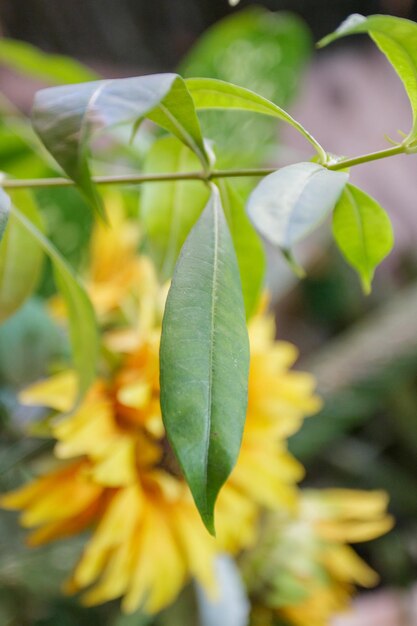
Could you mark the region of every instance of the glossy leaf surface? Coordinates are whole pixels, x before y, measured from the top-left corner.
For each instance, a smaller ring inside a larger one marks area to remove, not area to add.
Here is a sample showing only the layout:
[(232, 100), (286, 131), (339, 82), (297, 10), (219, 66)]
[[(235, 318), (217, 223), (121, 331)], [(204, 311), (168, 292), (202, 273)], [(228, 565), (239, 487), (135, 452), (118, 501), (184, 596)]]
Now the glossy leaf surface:
[(339, 247), (349, 264), (356, 269), (360, 276), (365, 293), (369, 293), (371, 289), (371, 284), (376, 266), (388, 255), (392, 248), (394, 240), (391, 223), (387, 214), (375, 199), (349, 183), (345, 188), (335, 208), (333, 219), (333, 231), (334, 237)]
[(409, 138), (417, 138), (417, 24), (412, 21), (392, 16), (374, 15), (367, 17), (355, 14), (344, 21), (334, 33), (321, 40), (318, 45), (322, 47), (327, 45), (333, 41), (347, 35), (363, 33), (369, 33), (381, 51), (388, 59), (403, 82), (411, 104), (413, 115), (413, 123)]
[(185, 81), (188, 88), (194, 100), (195, 105), (198, 110), (220, 109), (248, 111), (274, 117), (289, 124), (302, 134), (314, 147), (319, 155), (324, 161), (326, 158), (326, 154), (324, 150), (320, 145), (303, 126), (280, 107), (267, 99), (248, 89), (221, 80), (206, 78), (192, 78)]
[(37, 92), (32, 116), (34, 127), (46, 147), (69, 177), (73, 179), (90, 202), (102, 213), (104, 212), (101, 200), (92, 182), (88, 163), (89, 139), (94, 131), (122, 124), (137, 124), (142, 118), (147, 116), (177, 136), (196, 153), (203, 164), (208, 162), (198, 120), (191, 97), (186, 88), (183, 80), (175, 74), (159, 74), (132, 78), (97, 81), (83, 84), (51, 88)]
[(223, 179), (219, 183), (222, 203), (231, 233), (239, 268), (246, 314), (248, 320), (256, 310), (264, 285), (266, 269), (266, 257), (263, 245), (257, 233), (253, 227), (246, 213), (244, 203), (238, 193), (229, 182)]
[(53, 266), (55, 281), (67, 307), (69, 323), (69, 334), (74, 364), (78, 374), (79, 381), (78, 400), (82, 397), (94, 380), (96, 373), (98, 354), (98, 336), (93, 308), (89, 299), (84, 289), (65, 260), (56, 249), (29, 218), (16, 208), (12, 206), (12, 214), (26, 232), (50, 258)]
[[(36, 286), (39, 278), (42, 265), (43, 254), (40, 246), (20, 223), (12, 212), (5, 235), (0, 245), (0, 323), (15, 313), (32, 293)], [(20, 207), (21, 212), (40, 229), (42, 229), (42, 220), (30, 193), (26, 191), (15, 192), (10, 196), (13, 204)]]
[[(141, 219), (144, 226), (149, 250), (163, 280), (171, 277), (181, 248), (188, 234), (199, 217), (209, 198), (209, 189), (202, 181), (169, 181), (171, 182), (155, 183), (143, 186), (141, 198)], [(144, 166), (144, 173), (198, 171), (200, 166), (198, 159), (186, 146), (174, 137), (165, 137), (155, 142), (148, 153)]]
[(166, 430), (203, 520), (210, 532), (214, 533), (214, 506), (219, 491), (234, 467), (239, 452), (247, 408), (247, 383), (249, 363), (249, 348), (244, 308), (238, 267), (231, 236), (223, 212), (218, 191), (214, 186), (211, 198), (183, 247), (175, 270), (165, 309), (161, 343), (161, 405)]
[(307, 162), (291, 165), (283, 168), (264, 178), (251, 194), (248, 203), (248, 212), (252, 221), (260, 233), (270, 242), (288, 253), (294, 245), (312, 231), (328, 214), (334, 207), (348, 179), (348, 174), (343, 172), (329, 170), (315, 163)]

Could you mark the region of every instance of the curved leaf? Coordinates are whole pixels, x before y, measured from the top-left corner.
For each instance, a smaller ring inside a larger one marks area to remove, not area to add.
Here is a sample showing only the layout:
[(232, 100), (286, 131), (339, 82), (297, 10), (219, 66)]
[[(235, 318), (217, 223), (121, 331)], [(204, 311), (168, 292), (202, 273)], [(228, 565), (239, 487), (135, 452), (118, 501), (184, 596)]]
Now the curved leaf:
[(413, 125), (408, 139), (417, 139), (417, 24), (409, 20), (392, 16), (380, 15), (373, 15), (366, 18), (362, 15), (354, 14), (344, 21), (336, 31), (323, 39), (318, 43), (318, 47), (323, 47), (335, 40), (348, 35), (368, 32), (383, 54), (387, 57), (403, 83), (411, 104), (413, 115)]
[(264, 286), (266, 269), (266, 257), (263, 245), (258, 235), (247, 216), (244, 204), (238, 193), (228, 181), (222, 179), (217, 182), (220, 189), (222, 203), (231, 233), (239, 268), (247, 320), (255, 313)]
[(203, 520), (210, 532), (214, 533), (214, 505), (219, 491), (233, 469), (239, 453), (247, 406), (247, 383), (249, 363), (249, 346), (238, 267), (231, 237), (223, 213), (218, 190), (213, 186), (212, 195), (202, 215), (183, 246), (175, 271), (168, 297), (164, 316), (161, 343), (161, 404), (164, 422), (168, 436), (181, 466)]
[(389, 217), (377, 201), (363, 191), (349, 184), (345, 188), (335, 208), (333, 219), (333, 231), (334, 237), (341, 251), (346, 259), (359, 273), (365, 293), (369, 293), (371, 289), (371, 284), (376, 266), (388, 255), (393, 246), (393, 232)]
[(148, 117), (177, 136), (195, 152), (204, 165), (209, 163), (192, 99), (182, 79), (177, 74), (160, 74), (132, 78), (98, 81), (75, 85), (44, 89), (36, 94), (32, 117), (34, 127), (46, 147), (69, 177), (73, 179), (90, 202), (104, 215), (104, 210), (100, 197), (92, 182), (88, 162), (88, 142), (93, 131), (123, 123), (135, 125), (142, 117)]
[(327, 156), (325, 151), (322, 147), (301, 124), (292, 118), (289, 114), (276, 104), (248, 89), (221, 80), (206, 78), (190, 78), (185, 81), (186, 85), (193, 98), (196, 109), (220, 109), (249, 111), (277, 118), (289, 124), (304, 136), (313, 145), (322, 161), (326, 161)]
[(334, 207), (348, 179), (348, 173), (337, 171), (332, 171), (314, 163), (308, 162), (291, 165), (283, 168), (264, 178), (254, 190), (249, 198), (247, 210), (252, 222), (263, 236), (273, 244), (280, 247), (288, 257), (293, 245), (302, 239), (318, 225)]
[(12, 214), (27, 233), (49, 257), (52, 263), (57, 286), (62, 295), (67, 307), (69, 320), (69, 333), (73, 359), (79, 377), (78, 397), (77, 402), (81, 399), (95, 378), (97, 366), (99, 343), (94, 311), (90, 301), (84, 289), (65, 260), (31, 220), (13, 205)]
[[(144, 185), (141, 197), (141, 217), (145, 230), (150, 251), (163, 280), (171, 277), (180, 251), (188, 234), (200, 215), (206, 204), (209, 197), (209, 191), (206, 185), (200, 181), (173, 181)], [(164, 137), (155, 142), (148, 153), (144, 165), (144, 173), (174, 172), (193, 171), (198, 170), (199, 162), (195, 155), (183, 144), (174, 137)]]
[[(42, 266), (43, 254), (39, 245), (20, 223), (12, 212), (5, 235), (0, 245), (0, 323), (15, 313), (32, 293), (36, 286), (39, 278)], [(42, 229), (42, 221), (36, 205), (30, 193), (26, 191), (16, 191), (11, 194), (12, 204), (20, 206), (23, 214), (40, 229)]]
[(8, 67), (25, 75), (40, 79), (52, 84), (68, 84), (94, 80), (97, 78), (95, 72), (86, 66), (71, 58), (63, 55), (49, 54), (42, 51), (38, 48), (27, 42), (8, 38), (0, 38), (0, 63), (8, 66)]

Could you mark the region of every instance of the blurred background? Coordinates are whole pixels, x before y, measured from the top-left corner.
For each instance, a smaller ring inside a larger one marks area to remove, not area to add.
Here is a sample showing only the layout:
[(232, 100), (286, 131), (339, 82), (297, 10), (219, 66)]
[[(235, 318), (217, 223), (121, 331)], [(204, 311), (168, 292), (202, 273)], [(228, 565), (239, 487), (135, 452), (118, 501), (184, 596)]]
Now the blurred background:
[[(391, 68), (368, 39), (360, 37), (350, 38), (317, 53), (312, 44), (352, 13), (386, 13), (417, 20), (417, 3), (412, 0), (271, 0), (254, 3), (243, 0), (233, 9), (223, 0), (74, 0), (65, 3), (54, 0), (1, 0), (0, 11), (0, 61), (0, 169), (18, 177), (49, 175), (51, 166), (33, 153), (33, 138), (24, 117), (29, 113), (34, 91), (45, 84), (64, 83), (62, 59), (36, 56), (31, 47), (7, 45), (10, 37), (35, 46), (47, 53), (67, 55), (89, 66), (92, 76), (117, 77), (178, 69), (185, 76), (213, 76), (250, 87), (288, 109), (327, 149), (339, 155), (353, 156), (386, 147), (388, 136), (397, 140), (399, 131), (408, 131), (412, 114), (402, 87)], [(387, 489), (398, 525), (389, 535), (360, 549), (381, 576), (381, 591), (358, 602), (360, 613), (351, 624), (389, 626), (417, 624), (412, 595), (417, 573), (417, 158), (400, 157), (355, 168), (351, 179), (376, 198), (392, 217), (396, 240), (395, 249), (378, 270), (372, 295), (365, 299), (356, 278), (332, 244), (327, 224), (298, 251), (308, 271), (308, 278), (299, 283), (274, 252), (269, 250), (268, 280), (278, 324), (279, 338), (293, 341), (300, 349), (299, 367), (314, 372), (326, 404), (321, 414), (309, 420), (291, 442), (292, 450), (307, 467), (307, 485)], [(63, 545), (27, 553), (10, 517), (0, 517), (0, 623), (9, 626), (140, 625), (115, 616), (111, 609), (85, 610), (53, 593), (75, 555), (73, 549)], [(7, 489), (25, 476), (25, 463), (41, 455), (39, 440), (22, 437), (23, 423), (35, 416), (21, 415), (16, 406), (15, 391), (45, 373), (48, 363), (66, 349), (60, 334), (52, 334), (39, 299), (52, 293), (51, 275), (47, 267), (37, 295), (0, 328), (0, 401), (1, 439), (0, 486)], [(206, 113), (203, 122), (206, 133), (222, 147), (224, 165), (279, 165), (310, 157), (308, 149), (288, 128), (278, 128), (272, 120)], [(75, 267), (79, 266), (91, 226), (89, 214), (74, 189), (40, 191), (50, 236)], [(123, 152), (115, 139), (113, 147), (122, 171), (137, 167), (144, 155)], [(71, 83), (82, 68), (74, 65)], [(102, 160), (97, 167), (103, 171), (110, 165)], [(54, 565), (44, 569), (45, 558)]]

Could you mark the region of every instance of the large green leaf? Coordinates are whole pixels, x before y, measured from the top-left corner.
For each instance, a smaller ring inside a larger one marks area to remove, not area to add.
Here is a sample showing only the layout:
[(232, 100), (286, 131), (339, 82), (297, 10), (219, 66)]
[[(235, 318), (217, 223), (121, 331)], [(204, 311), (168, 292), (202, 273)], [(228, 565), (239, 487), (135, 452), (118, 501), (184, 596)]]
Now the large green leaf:
[[(188, 234), (200, 215), (206, 204), (209, 196), (209, 191), (207, 185), (200, 181), (173, 181), (144, 185), (141, 197), (141, 216), (144, 227), (149, 249), (163, 280), (171, 277), (181, 248)], [(148, 153), (144, 166), (144, 173), (174, 172), (193, 171), (198, 170), (199, 162), (194, 153), (174, 137), (165, 137), (156, 141)]]
[(294, 245), (314, 229), (334, 207), (348, 179), (348, 174), (344, 172), (332, 171), (314, 163), (307, 162), (294, 164), (283, 168), (264, 178), (255, 189), (249, 198), (247, 210), (252, 221), (260, 233), (269, 241), (282, 249), (288, 257)]
[(10, 68), (24, 74), (47, 82), (53, 84), (68, 84), (94, 80), (98, 77), (94, 72), (82, 64), (69, 57), (59, 55), (44, 53), (38, 48), (26, 42), (8, 38), (0, 38), (0, 63), (6, 65)]
[(223, 179), (218, 182), (220, 190), (222, 203), (228, 223), (237, 257), (247, 320), (255, 312), (264, 286), (266, 267), (266, 258), (263, 245), (259, 237), (247, 216), (243, 200), (229, 182)]
[(3, 189), (0, 188), (0, 242), (1, 242), (9, 219), (11, 202), (9, 196), (5, 193)]
[(210, 532), (214, 532), (214, 505), (219, 491), (233, 469), (239, 452), (247, 408), (247, 383), (249, 363), (249, 348), (244, 308), (238, 267), (232, 241), (224, 215), (218, 190), (213, 186), (212, 195), (202, 215), (183, 246), (175, 271), (168, 297), (164, 316), (161, 343), (161, 406), (167, 434), (181, 466), (203, 520)]
[(338, 246), (349, 263), (359, 272), (365, 293), (370, 293), (372, 279), (376, 266), (388, 255), (392, 248), (394, 240), (391, 223), (387, 214), (375, 199), (353, 185), (347, 184), (335, 208), (333, 219), (333, 233)]
[(383, 54), (387, 57), (402, 81), (409, 97), (413, 114), (413, 125), (408, 139), (417, 139), (417, 24), (412, 21), (396, 17), (383, 15), (373, 15), (366, 18), (362, 15), (354, 14), (344, 21), (336, 31), (319, 42), (318, 46), (323, 47), (335, 40), (347, 35), (362, 33), (369, 33)]
[[(43, 254), (39, 245), (21, 224), (12, 211), (5, 235), (0, 245), (0, 323), (15, 313), (32, 293), (38, 282), (42, 266)], [(16, 191), (11, 194), (13, 204), (20, 207), (21, 212), (40, 229), (42, 229), (42, 221), (36, 205), (30, 193), (26, 191)]]
[(299, 132), (313, 145), (322, 161), (326, 161), (326, 152), (304, 127), (279, 106), (250, 90), (221, 80), (206, 78), (190, 78), (185, 81), (189, 91), (194, 99), (195, 107), (199, 110), (220, 109), (248, 111), (274, 117), (289, 124)]
[(177, 74), (161, 74), (132, 78), (98, 81), (75, 85), (51, 88), (39, 91), (36, 96), (32, 116), (34, 127), (46, 147), (69, 177), (73, 179), (90, 202), (103, 214), (104, 210), (100, 197), (92, 182), (88, 162), (89, 140), (93, 131), (120, 124), (128, 124), (136, 125), (142, 118), (147, 116), (177, 136), (196, 153), (202, 163), (207, 166), (208, 159), (192, 99), (182, 79)]
[(13, 205), (12, 215), (26, 232), (48, 256), (52, 262), (56, 284), (63, 297), (67, 307), (69, 320), (69, 333), (73, 359), (79, 377), (78, 401), (83, 396), (95, 378), (97, 366), (99, 343), (94, 311), (90, 301), (84, 289), (65, 260), (56, 249), (31, 220), (22, 212)]

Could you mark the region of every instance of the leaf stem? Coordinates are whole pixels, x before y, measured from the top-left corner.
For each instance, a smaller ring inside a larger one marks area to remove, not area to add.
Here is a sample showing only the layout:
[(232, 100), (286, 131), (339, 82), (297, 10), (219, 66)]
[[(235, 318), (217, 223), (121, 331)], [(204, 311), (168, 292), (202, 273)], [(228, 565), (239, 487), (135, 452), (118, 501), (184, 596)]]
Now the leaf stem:
[[(109, 176), (99, 176), (93, 177), (94, 183), (98, 185), (130, 184), (134, 185), (146, 183), (195, 180), (208, 181), (221, 178), (246, 177), (263, 177), (275, 172), (278, 168), (271, 167), (267, 168), (237, 169), (215, 170), (207, 173), (202, 171), (149, 174), (132, 174)], [(407, 152), (406, 145), (400, 144), (399, 145), (375, 152), (356, 157), (330, 161), (323, 166), (330, 170), (339, 170), (365, 163), (386, 158)], [(20, 179), (4, 179), (0, 182), (0, 186), (4, 189), (62, 187), (68, 187), (76, 185), (72, 180), (62, 177), (52, 178)]]

